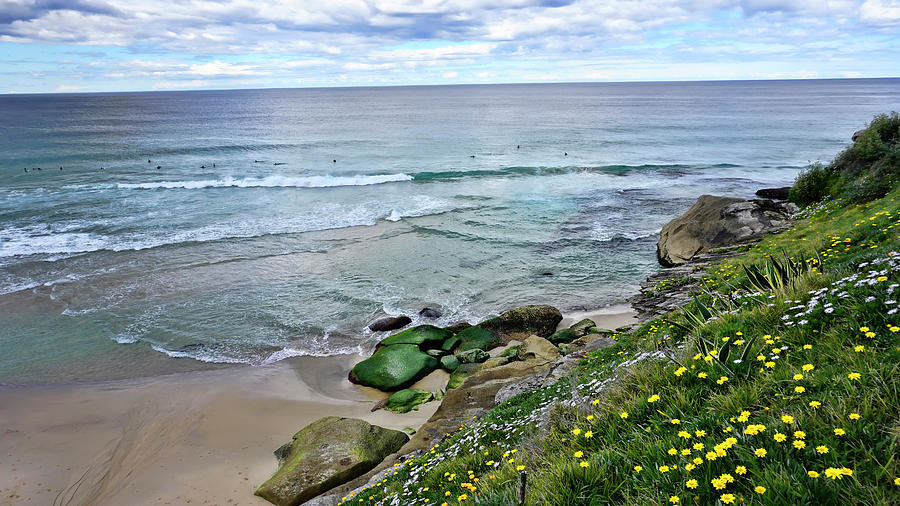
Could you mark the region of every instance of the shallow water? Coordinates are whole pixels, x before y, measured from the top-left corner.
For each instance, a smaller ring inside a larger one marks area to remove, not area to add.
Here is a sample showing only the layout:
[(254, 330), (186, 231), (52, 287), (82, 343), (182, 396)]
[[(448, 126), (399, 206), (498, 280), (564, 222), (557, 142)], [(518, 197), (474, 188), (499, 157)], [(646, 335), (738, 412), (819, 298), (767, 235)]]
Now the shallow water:
[(135, 376), (235, 362), (263, 364), (294, 355), (329, 355), (370, 349), (379, 337), (365, 330), (366, 324), (386, 312), (414, 314), (427, 305), (444, 311), (439, 324), (483, 318), (513, 305), (547, 302), (567, 310), (605, 306), (634, 293), (640, 280), (657, 267), (654, 252), (657, 230), (704, 193), (750, 196), (758, 187), (787, 185), (808, 161), (831, 159), (874, 114), (900, 108), (900, 79), (879, 80), (471, 86), (0, 96), (0, 383), (48, 383)]

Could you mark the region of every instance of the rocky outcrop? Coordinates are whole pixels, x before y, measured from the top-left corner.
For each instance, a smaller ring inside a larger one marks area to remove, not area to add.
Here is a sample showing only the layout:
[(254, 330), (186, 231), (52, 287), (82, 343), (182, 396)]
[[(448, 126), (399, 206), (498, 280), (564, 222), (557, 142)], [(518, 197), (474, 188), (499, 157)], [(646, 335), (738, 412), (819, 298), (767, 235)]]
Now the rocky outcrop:
[(545, 363), (551, 363), (558, 359), (560, 355), (558, 348), (551, 342), (538, 336), (530, 336), (524, 340), (517, 350), (517, 356), (519, 360), (526, 361), (535, 361)]
[(520, 340), (532, 335), (547, 337), (553, 334), (562, 318), (562, 314), (557, 308), (546, 305), (531, 305), (512, 309), (495, 318), (490, 319), (480, 323), (478, 327), (488, 330), (498, 336), (504, 344), (514, 339)]
[(399, 344), (412, 344), (416, 345), (422, 349), (440, 348), (453, 334), (447, 330), (431, 325), (420, 325), (385, 338), (379, 344), (379, 346), (387, 346)]
[(671, 267), (688, 262), (696, 255), (717, 247), (739, 243), (761, 237), (765, 233), (785, 226), (790, 218), (799, 209), (792, 203), (777, 203), (770, 200), (746, 200), (708, 195), (702, 195), (697, 201), (684, 215), (669, 222), (661, 231), (657, 246), (657, 257), (660, 264), (666, 267)]
[(332, 488), (364, 474), (379, 464), (386, 456), (395, 452), (410, 439), (405, 433), (372, 425), (362, 420), (337, 417), (325, 417), (309, 425), (295, 434), (289, 446), (282, 447), (282, 464), (279, 470), (256, 490), (255, 494), (279, 506), (296, 506)]
[(436, 319), (441, 317), (442, 313), (438, 310), (429, 307), (425, 307), (418, 313), (421, 318), (432, 319)]
[(464, 351), (455, 354), (455, 356), (459, 361), (461, 363), (480, 363), (485, 361), (489, 359), (490, 355), (486, 352), (477, 348)]
[(479, 326), (475, 326), (464, 329), (454, 337), (460, 339), (459, 352), (477, 349), (486, 351), (500, 344), (501, 340), (499, 336), (492, 332)]
[(420, 350), (416, 344), (395, 344), (382, 347), (371, 357), (355, 365), (349, 374), (349, 380), (354, 383), (376, 388), (383, 391), (391, 391), (404, 388), (436, 369), (439, 363), (438, 359)]
[(375, 321), (368, 326), (370, 330), (379, 332), (384, 331), (396, 330), (405, 326), (412, 322), (411, 318), (404, 315), (398, 316), (388, 316)]

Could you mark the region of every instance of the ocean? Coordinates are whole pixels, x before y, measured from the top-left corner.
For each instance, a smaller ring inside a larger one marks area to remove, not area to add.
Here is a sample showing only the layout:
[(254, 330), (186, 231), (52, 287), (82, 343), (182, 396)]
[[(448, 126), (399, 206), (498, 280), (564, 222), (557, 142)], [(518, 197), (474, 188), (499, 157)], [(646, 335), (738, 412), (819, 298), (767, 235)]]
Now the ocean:
[[(367, 324), (385, 314), (408, 314), (418, 321), (439, 324), (475, 321), (518, 305), (546, 302), (566, 311), (589, 310), (617, 303), (638, 290), (639, 281), (658, 268), (654, 254), (658, 230), (705, 192), (751, 198), (757, 188), (789, 185), (800, 170), (813, 161), (829, 162), (875, 114), (900, 109), (900, 79), (280, 89), (0, 96), (0, 384), (54, 384), (147, 376), (235, 363), (265, 365), (291, 356), (368, 352), (382, 336), (367, 330)], [(418, 320), (422, 307), (439, 308), (439, 320)]]

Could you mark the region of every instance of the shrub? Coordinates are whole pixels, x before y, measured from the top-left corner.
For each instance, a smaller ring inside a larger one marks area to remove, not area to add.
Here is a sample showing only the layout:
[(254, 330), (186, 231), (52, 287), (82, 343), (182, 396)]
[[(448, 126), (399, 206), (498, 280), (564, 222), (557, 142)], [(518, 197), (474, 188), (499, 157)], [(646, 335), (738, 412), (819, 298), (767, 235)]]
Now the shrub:
[(811, 203), (819, 201), (830, 195), (830, 187), (838, 180), (838, 175), (828, 167), (824, 166), (820, 163), (816, 162), (803, 171), (798, 175), (794, 184), (789, 193), (789, 199), (794, 202), (800, 205), (807, 205)]

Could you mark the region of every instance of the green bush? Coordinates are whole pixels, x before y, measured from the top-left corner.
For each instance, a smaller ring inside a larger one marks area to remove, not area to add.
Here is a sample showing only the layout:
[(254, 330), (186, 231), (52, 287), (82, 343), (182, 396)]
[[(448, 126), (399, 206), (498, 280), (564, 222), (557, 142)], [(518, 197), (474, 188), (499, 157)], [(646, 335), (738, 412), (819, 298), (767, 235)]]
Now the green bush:
[(797, 177), (794, 184), (789, 193), (789, 199), (794, 202), (800, 205), (806, 205), (817, 202), (830, 195), (830, 189), (839, 177), (830, 167), (823, 166), (820, 162), (816, 162), (800, 173)]

